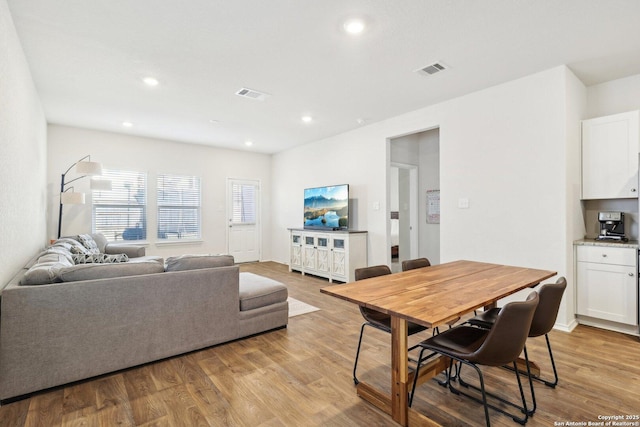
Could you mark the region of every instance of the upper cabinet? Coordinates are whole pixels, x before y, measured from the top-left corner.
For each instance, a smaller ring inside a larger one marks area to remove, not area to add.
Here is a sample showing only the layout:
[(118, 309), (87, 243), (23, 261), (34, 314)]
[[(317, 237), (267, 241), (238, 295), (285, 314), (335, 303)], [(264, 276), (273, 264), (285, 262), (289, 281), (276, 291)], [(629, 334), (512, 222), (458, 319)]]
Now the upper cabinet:
[(640, 110), (586, 120), (582, 121), (582, 199), (605, 199), (638, 198), (638, 168), (640, 141)]

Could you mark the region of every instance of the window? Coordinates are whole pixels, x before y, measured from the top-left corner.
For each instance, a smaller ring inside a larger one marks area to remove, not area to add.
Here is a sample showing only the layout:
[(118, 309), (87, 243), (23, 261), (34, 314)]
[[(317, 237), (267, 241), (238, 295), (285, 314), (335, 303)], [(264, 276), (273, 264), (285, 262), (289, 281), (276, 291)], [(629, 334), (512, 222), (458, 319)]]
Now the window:
[(251, 184), (232, 183), (232, 224), (256, 224), (256, 185)]
[(146, 239), (146, 173), (129, 171), (113, 170), (106, 169), (102, 171), (104, 177), (112, 181), (112, 191), (95, 191), (92, 196), (93, 210), (93, 232), (104, 234), (108, 240), (142, 240)]
[(158, 239), (196, 239), (201, 237), (200, 216), (201, 199), (200, 178), (195, 176), (185, 176), (162, 174), (157, 177), (158, 228)]

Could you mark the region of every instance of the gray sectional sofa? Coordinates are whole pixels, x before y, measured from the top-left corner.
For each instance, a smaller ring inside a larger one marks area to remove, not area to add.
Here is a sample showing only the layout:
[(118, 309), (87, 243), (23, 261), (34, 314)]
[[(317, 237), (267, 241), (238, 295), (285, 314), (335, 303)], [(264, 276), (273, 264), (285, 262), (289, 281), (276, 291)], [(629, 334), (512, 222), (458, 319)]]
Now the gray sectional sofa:
[[(249, 273), (240, 273), (231, 256), (185, 256), (168, 258), (165, 263), (162, 258), (144, 256), (144, 247), (121, 246), (110, 244), (99, 235), (94, 237), (101, 254), (127, 254), (128, 261), (111, 263), (69, 264), (67, 254), (55, 243), (38, 256), (0, 290), (0, 400), (4, 401), (37, 391), (142, 364), (285, 326), (288, 320), (287, 288), (279, 282)], [(47, 283), (36, 284), (36, 277)]]

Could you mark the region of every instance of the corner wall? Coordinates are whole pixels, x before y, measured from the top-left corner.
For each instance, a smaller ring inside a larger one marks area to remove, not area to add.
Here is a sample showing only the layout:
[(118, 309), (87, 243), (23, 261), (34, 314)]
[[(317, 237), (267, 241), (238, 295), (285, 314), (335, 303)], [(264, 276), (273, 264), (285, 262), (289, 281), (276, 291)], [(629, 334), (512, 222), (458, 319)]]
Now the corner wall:
[[(165, 257), (189, 253), (226, 253), (228, 223), (226, 206), (227, 178), (259, 180), (261, 184), (262, 243), (261, 260), (270, 260), (271, 222), (271, 155), (217, 148), (192, 144), (56, 125), (49, 125), (49, 173), (47, 177), (48, 207), (48, 236), (54, 238), (57, 232), (59, 197), (60, 174), (80, 158), (90, 154), (92, 161), (101, 162), (105, 168), (147, 172), (148, 204), (147, 214), (150, 230), (156, 225), (155, 194), (157, 173), (170, 173), (200, 176), (202, 197), (202, 241), (198, 243), (175, 242), (158, 244), (151, 232), (148, 236), (149, 246), (146, 253)], [(91, 194), (89, 190), (89, 178), (74, 182), (75, 191), (86, 192), (86, 205), (65, 205), (62, 235), (91, 232), (92, 223)]]
[(0, 288), (46, 244), (45, 218), (46, 196), (45, 188), (46, 162), (46, 121), (35, 86), (11, 17), (6, 1), (0, 0), (0, 196)]
[[(567, 231), (568, 212), (573, 204), (566, 184), (580, 178), (578, 170), (567, 165), (568, 145), (577, 143), (567, 135), (567, 112), (567, 68), (562, 66), (415, 111), (275, 155), (273, 161), (274, 206), (278, 206), (280, 214), (273, 217), (273, 256), (276, 261), (288, 263), (288, 236), (286, 228), (300, 226), (302, 213), (302, 188), (344, 182), (351, 184), (351, 197), (357, 200), (357, 228), (369, 231), (368, 260), (370, 265), (386, 263), (388, 246), (386, 212), (388, 139), (440, 127), (441, 262), (466, 259), (553, 270), (566, 277), (573, 267), (568, 251), (574, 238)], [(457, 208), (459, 198), (469, 198), (469, 209)]]

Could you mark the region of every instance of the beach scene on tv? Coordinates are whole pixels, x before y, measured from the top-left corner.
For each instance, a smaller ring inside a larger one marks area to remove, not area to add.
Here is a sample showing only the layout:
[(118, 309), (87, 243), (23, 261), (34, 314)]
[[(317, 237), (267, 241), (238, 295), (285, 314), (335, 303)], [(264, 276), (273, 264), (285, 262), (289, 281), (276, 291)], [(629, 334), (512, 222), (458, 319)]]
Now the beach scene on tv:
[(348, 228), (348, 185), (340, 185), (326, 187), (307, 189), (304, 190), (304, 227)]

